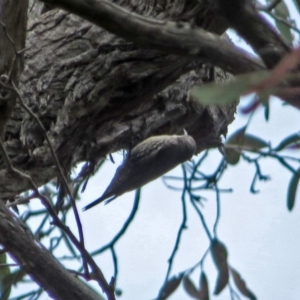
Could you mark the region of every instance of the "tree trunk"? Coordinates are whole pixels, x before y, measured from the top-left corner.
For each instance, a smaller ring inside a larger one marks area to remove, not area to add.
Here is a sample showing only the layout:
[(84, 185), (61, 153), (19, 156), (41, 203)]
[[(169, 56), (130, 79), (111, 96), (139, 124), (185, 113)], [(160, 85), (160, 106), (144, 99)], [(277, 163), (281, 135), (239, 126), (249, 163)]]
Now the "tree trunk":
[[(24, 53), (25, 67), (20, 79), (19, 90), (24, 101), (39, 118), (46, 130), (52, 145), (62, 165), (68, 171), (79, 162), (86, 161), (96, 163), (110, 153), (123, 149), (129, 149), (145, 138), (153, 135), (183, 133), (183, 128), (196, 139), (198, 153), (207, 148), (221, 146), (220, 135), (226, 134), (228, 124), (234, 119), (235, 105), (219, 107), (215, 106), (202, 106), (189, 96), (188, 91), (193, 85), (215, 80), (225, 80), (230, 77), (219, 69), (215, 70), (201, 61), (151, 50), (142, 49), (72, 14), (61, 10), (51, 9), (37, 17), (39, 9), (33, 8), (28, 27), (26, 49)], [(37, 186), (47, 183), (56, 176), (53, 157), (37, 123), (17, 105), (13, 112), (5, 133), (5, 146), (14, 166), (30, 175)], [(196, 1), (177, 0), (172, 6), (168, 6), (168, 1), (144, 1), (144, 4), (135, 5), (135, 1), (118, 1), (119, 4), (140, 14), (158, 19), (169, 20), (187, 20), (197, 26), (202, 26), (208, 30), (223, 32), (226, 28), (221, 21), (216, 30), (218, 18)], [(30, 188), (28, 182), (22, 179), (13, 180), (7, 172), (3, 161), (0, 160), (0, 198), (10, 198)]]

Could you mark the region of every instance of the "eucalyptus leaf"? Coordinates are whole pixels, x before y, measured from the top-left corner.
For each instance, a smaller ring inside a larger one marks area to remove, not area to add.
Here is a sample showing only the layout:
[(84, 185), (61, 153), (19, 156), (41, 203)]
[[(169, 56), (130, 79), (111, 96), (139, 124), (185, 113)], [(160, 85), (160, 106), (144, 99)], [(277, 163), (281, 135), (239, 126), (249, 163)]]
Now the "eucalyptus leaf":
[(287, 202), (287, 206), (289, 211), (293, 211), (292, 210), (294, 207), (296, 199), (297, 191), (298, 186), (300, 178), (300, 167), (297, 172), (298, 173), (294, 173), (289, 183), (288, 189)]
[(256, 136), (249, 134), (245, 134), (244, 137), (243, 143), (242, 145), (250, 149), (247, 150), (249, 151), (253, 150), (254, 151), (258, 150), (262, 148), (268, 147), (268, 143), (260, 138)]
[(210, 248), (213, 260), (218, 270), (218, 276), (215, 287), (214, 294), (217, 295), (227, 286), (229, 278), (229, 273), (227, 261), (227, 251), (225, 245), (217, 239), (213, 239), (211, 243), (211, 248)]
[(241, 276), (235, 269), (231, 268), (230, 267), (230, 271), (231, 273), (236, 286), (237, 286), (238, 290), (246, 297), (252, 300), (256, 300), (257, 299), (255, 295), (250, 291), (246, 284), (244, 280)]
[(293, 0), (293, 2), (295, 6), (298, 11), (299, 15), (300, 13), (300, 4), (298, 0)]
[(201, 296), (201, 300), (209, 300), (209, 291), (207, 278), (205, 273), (202, 271), (200, 275), (200, 279), (199, 290)]
[(281, 141), (279, 144), (274, 150), (278, 152), (279, 151), (283, 150), (284, 149), (288, 146), (300, 141), (300, 133), (297, 133), (290, 135)]
[(291, 32), (291, 28), (285, 23), (289, 23), (290, 18), (289, 11), (284, 1), (280, 1), (280, 3), (275, 7), (274, 12), (276, 17), (278, 17), (275, 20), (276, 26), (280, 32), (281, 34), (288, 43), (291, 44), (293, 43), (293, 36)]
[(199, 292), (196, 288), (194, 284), (188, 276), (185, 276), (183, 279), (183, 286), (186, 292), (192, 297), (196, 299), (202, 300), (201, 296), (201, 292)]
[(201, 103), (206, 105), (211, 104), (228, 104), (234, 102), (242, 95), (249, 93), (249, 91), (263, 80), (270, 76), (270, 71), (258, 71), (238, 76), (230, 82), (218, 83), (212, 83), (201, 86), (197, 86), (193, 87), (190, 91), (190, 95)]
[(172, 278), (163, 285), (156, 300), (164, 300), (166, 299), (177, 289), (181, 282), (184, 275), (184, 273), (182, 273), (177, 276), (172, 277)]
[(245, 126), (235, 131), (227, 140), (225, 144), (225, 152), (224, 150), (226, 160), (229, 164), (234, 165), (238, 163), (240, 158), (240, 152), (238, 149), (234, 149), (226, 148), (226, 145), (237, 145), (239, 146), (243, 144), (244, 140), (245, 132), (247, 127)]

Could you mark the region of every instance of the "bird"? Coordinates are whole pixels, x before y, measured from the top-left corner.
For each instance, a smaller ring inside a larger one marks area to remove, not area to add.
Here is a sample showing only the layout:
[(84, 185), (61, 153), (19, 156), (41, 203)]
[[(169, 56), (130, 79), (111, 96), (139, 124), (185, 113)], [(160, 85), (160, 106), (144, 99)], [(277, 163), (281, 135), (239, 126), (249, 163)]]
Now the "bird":
[(139, 188), (163, 175), (180, 164), (192, 158), (193, 155), (196, 154), (197, 149), (195, 140), (189, 135), (167, 135), (153, 136), (146, 139), (138, 144), (128, 153), (123, 162), (117, 169), (115, 175), (102, 196), (92, 202), (83, 208), (83, 212), (98, 204), (106, 200), (106, 204), (110, 202), (125, 193)]

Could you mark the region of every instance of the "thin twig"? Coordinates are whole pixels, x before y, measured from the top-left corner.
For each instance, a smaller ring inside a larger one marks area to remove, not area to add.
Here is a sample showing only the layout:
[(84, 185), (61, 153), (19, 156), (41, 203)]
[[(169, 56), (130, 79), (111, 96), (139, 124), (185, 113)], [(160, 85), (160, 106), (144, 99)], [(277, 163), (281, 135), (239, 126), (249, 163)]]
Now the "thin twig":
[(210, 248), (210, 244), (208, 248), (207, 248), (199, 262), (198, 261), (195, 265), (188, 269), (183, 272), (186, 273), (192, 273), (198, 266), (202, 267), (200, 268), (203, 269), (203, 265), (206, 257), (209, 252), (211, 247)]
[[(40, 199), (42, 203), (46, 208), (48, 212), (52, 218), (52, 223), (62, 230), (68, 236), (71, 241), (76, 247), (78, 249), (82, 256), (86, 258), (86, 263), (88, 263), (92, 270), (94, 280), (95, 279), (106, 294), (109, 300), (115, 300), (114, 292), (113, 288), (107, 283), (102, 272), (97, 265), (86, 249), (82, 247), (82, 243), (77, 239), (68, 226), (67, 226), (60, 220), (53, 207), (50, 201), (44, 195), (40, 193), (37, 187), (34, 183), (31, 177), (21, 172), (13, 167), (9, 158), (6, 151), (1, 139), (0, 140), (0, 149), (2, 153), (5, 163), (6, 163), (8, 172), (13, 173), (22, 178), (28, 181), (32, 188), (34, 192), (36, 197)], [(89, 276), (86, 272), (86, 277)]]
[[(56, 166), (60, 177), (67, 192), (70, 198), (78, 230), (80, 242), (82, 246), (81, 248), (85, 250), (84, 242), (84, 238), (82, 226), (77, 208), (76, 203), (63, 172), (57, 156), (52, 146), (49, 138), (45, 129), (43, 125), (39, 119), (31, 110), (25, 103), (23, 99), (14, 82), (11, 80), (12, 88), (0, 82), (1, 85), (15, 92), (22, 108), (33, 118), (40, 128), (43, 135), (47, 143)], [(82, 255), (82, 260), (85, 272), (88, 274), (88, 268), (85, 255), (85, 252), (82, 252), (83, 256)]]
[(279, 22), (285, 25), (299, 34), (300, 34), (300, 30), (295, 26), (290, 23), (286, 20), (282, 18), (277, 16), (270, 12), (267, 12), (270, 17), (271, 17), (278, 22)]
[(167, 272), (165, 277), (165, 281), (164, 285), (168, 280), (170, 275), (173, 262), (176, 254), (179, 247), (181, 237), (184, 229), (186, 229), (187, 216), (186, 205), (185, 195), (187, 190), (187, 186), (186, 184), (187, 180), (186, 171), (183, 164), (182, 164), (182, 168), (184, 180), (184, 186), (182, 190), (181, 202), (182, 204), (182, 220), (179, 228), (174, 246), (170, 257), (168, 260), (168, 267)]
[(19, 267), (19, 264), (14, 263), (6, 264), (3, 263), (3, 265), (1, 262), (0, 267), (0, 268), (5, 267)]
[(266, 5), (257, 4), (257, 8), (259, 11), (270, 12), (272, 11), (270, 10), (272, 10), (283, 0), (275, 0), (270, 3)]
[(16, 48), (15, 43), (8, 33), (7, 34), (6, 25), (2, 22), (0, 22), (0, 26), (1, 25), (6, 36), (9, 40), (13, 48), (16, 55), (18, 54), (18, 52)]
[(215, 188), (216, 194), (216, 217), (213, 229), (214, 234), (214, 238), (217, 238), (217, 228), (220, 218), (221, 213), (220, 202), (220, 192), (216, 184)]
[(231, 299), (232, 300), (241, 300), (240, 296), (239, 295), (233, 288), (231, 284), (229, 283), (228, 285), (230, 293)]
[(29, 196), (15, 200), (15, 201), (7, 203), (6, 206), (6, 207), (10, 208), (8, 207), (13, 207), (18, 205), (23, 204), (29, 203), (32, 199), (36, 198), (36, 197), (35, 193), (34, 193)]
[(195, 199), (194, 201), (192, 197), (190, 197), (191, 202), (194, 208), (199, 216), (203, 227), (210, 241), (212, 241), (212, 236), (209, 230), (204, 217), (202, 213), (198, 207), (195, 203)]
[(299, 164), (300, 160), (299, 159), (287, 156), (281, 156), (273, 152), (266, 152), (259, 150), (256, 149), (252, 147), (243, 146), (239, 145), (226, 145), (226, 148), (234, 150), (240, 153), (242, 153), (242, 151), (248, 151), (259, 154), (260, 156), (265, 157), (269, 157), (277, 159), (280, 163), (294, 174), (298, 174), (297, 170), (296, 170), (290, 165), (286, 162), (286, 159), (297, 161)]
[(114, 267), (114, 275), (113, 284), (116, 285), (116, 282), (118, 274), (118, 262), (116, 253), (114, 248), (113, 246), (109, 249), (111, 249), (112, 258)]
[(13, 167), (5, 149), (4, 145), (1, 139), (0, 140), (0, 147), (2, 155), (6, 164), (7, 170), (7, 171), (16, 175), (19, 177), (24, 179), (27, 180), (33, 189), (33, 190), (38, 192), (38, 188), (37, 187), (32, 180), (32, 178), (28, 175), (18, 170)]
[(114, 237), (109, 243), (97, 250), (92, 252), (91, 255), (93, 256), (101, 253), (109, 249), (114, 246), (117, 242), (125, 233), (127, 229), (133, 220), (137, 212), (140, 200), (140, 190), (139, 188), (136, 192), (133, 206), (131, 211), (127, 219), (124, 223), (121, 229)]

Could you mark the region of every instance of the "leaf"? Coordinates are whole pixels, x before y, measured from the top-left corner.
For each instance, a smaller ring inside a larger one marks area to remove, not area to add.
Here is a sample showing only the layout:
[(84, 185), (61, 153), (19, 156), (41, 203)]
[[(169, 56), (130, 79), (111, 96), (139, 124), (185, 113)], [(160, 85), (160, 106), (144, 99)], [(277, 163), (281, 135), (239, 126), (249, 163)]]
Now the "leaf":
[(266, 121), (269, 121), (270, 110), (270, 106), (268, 101), (267, 103), (265, 103), (263, 104), (264, 108), (264, 116)]
[(295, 6), (298, 11), (299, 14), (300, 12), (300, 5), (298, 1), (299, 0), (293, 0), (293, 2)]
[(166, 299), (177, 289), (181, 282), (184, 275), (184, 273), (180, 273), (177, 277), (175, 276), (173, 277), (163, 285), (161, 289), (157, 298), (157, 300), (164, 300)]
[[(260, 138), (256, 136), (250, 134), (246, 134), (245, 132), (246, 130), (246, 126), (244, 126), (231, 135), (225, 144), (226, 145), (245, 147), (247, 151), (256, 151), (262, 148), (267, 147), (268, 147), (268, 143)], [(226, 160), (229, 164), (234, 165), (238, 163), (240, 158), (240, 149), (230, 149), (230, 147), (225, 148), (225, 156)]]
[(9, 299), (10, 294), (11, 290), (11, 284), (6, 284), (5, 279), (5, 278), (9, 273), (10, 275), (10, 268), (7, 266), (5, 266), (6, 262), (6, 253), (2, 253), (0, 256), (0, 264), (2, 265), (0, 268), (0, 290), (1, 300), (5, 300)]
[(296, 198), (296, 194), (298, 185), (300, 178), (300, 167), (297, 172), (298, 173), (294, 173), (289, 183), (288, 189), (287, 202), (287, 206), (289, 211), (292, 211), (293, 208), (295, 203)]
[(225, 245), (219, 241), (215, 239), (211, 241), (211, 247), (210, 249), (212, 254), (213, 260), (219, 272), (214, 293), (216, 295), (217, 295), (225, 288), (228, 283), (229, 278), (229, 274), (227, 260), (227, 251)]
[(293, 144), (299, 141), (300, 141), (300, 133), (298, 133), (290, 135), (281, 141), (280, 143), (274, 150), (278, 152), (279, 151), (283, 150), (285, 148), (289, 145)]
[(300, 142), (296, 142), (298, 143), (295, 143), (287, 147), (287, 149), (292, 150), (299, 150), (300, 148)]
[(227, 251), (225, 245), (216, 239), (213, 239), (211, 243), (211, 247), (210, 248), (214, 262), (218, 270), (222, 270), (223, 266), (227, 266)]
[(236, 286), (237, 286), (238, 290), (246, 297), (252, 300), (256, 300), (256, 296), (249, 290), (245, 282), (241, 276), (235, 269), (231, 268), (230, 267), (230, 271), (231, 273)]
[(268, 143), (260, 138), (250, 134), (245, 134), (243, 143), (241, 144), (244, 146), (249, 147), (249, 149), (248, 151), (254, 150), (258, 150), (262, 148), (268, 147)]
[[(244, 126), (236, 131), (230, 136), (225, 144), (226, 145), (242, 145), (244, 139), (246, 128), (246, 126)], [(226, 160), (229, 164), (234, 165), (238, 163), (240, 158), (240, 153), (238, 150), (230, 149), (229, 149), (225, 147), (225, 156)]]
[(267, 78), (271, 73), (268, 71), (259, 71), (238, 76), (233, 80), (229, 82), (216, 84), (216, 83), (207, 84), (202, 86), (197, 86), (193, 87), (190, 91), (190, 95), (203, 104), (226, 104), (234, 102), (242, 95), (255, 91), (252, 89), (263, 80)]
[(22, 269), (18, 269), (8, 274), (7, 275), (3, 280), (6, 286), (10, 286), (15, 285), (23, 279), (26, 274)]
[(257, 101), (263, 105), (264, 109), (264, 116), (266, 121), (270, 120), (269, 119), (270, 108), (269, 101), (270, 96), (269, 93), (263, 93), (265, 92), (258, 94), (257, 93), (256, 100)]
[(200, 299), (203, 300), (209, 300), (209, 291), (207, 278), (205, 273), (203, 272), (201, 272), (200, 277), (199, 291), (201, 296)]
[(216, 285), (214, 292), (215, 295), (217, 295), (221, 293), (223, 289), (227, 286), (229, 278), (228, 266), (227, 268), (227, 266), (220, 270), (219, 273), (217, 280)]
[[(275, 16), (284, 21), (288, 23), (290, 18), (288, 9), (284, 1), (279, 1), (281, 2), (277, 5), (276, 6), (274, 10), (275, 14)], [(276, 25), (281, 34), (288, 43), (291, 44), (293, 43), (293, 36), (291, 33), (291, 29), (290, 27), (279, 20), (275, 20)]]
[(183, 286), (187, 293), (192, 297), (196, 299), (202, 300), (201, 295), (197, 289), (196, 288), (194, 284), (187, 275), (183, 279)]

